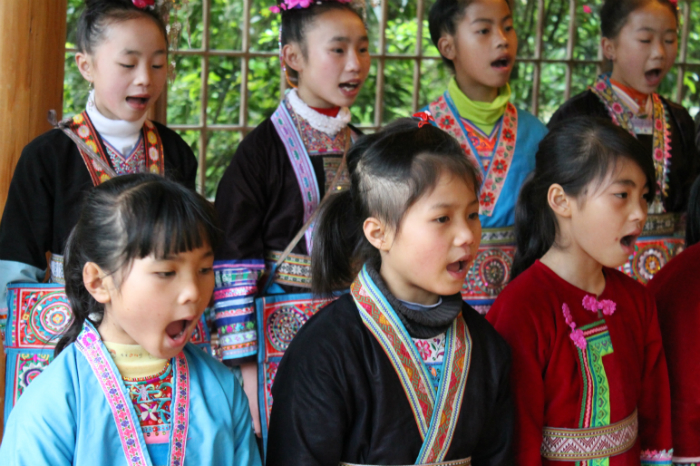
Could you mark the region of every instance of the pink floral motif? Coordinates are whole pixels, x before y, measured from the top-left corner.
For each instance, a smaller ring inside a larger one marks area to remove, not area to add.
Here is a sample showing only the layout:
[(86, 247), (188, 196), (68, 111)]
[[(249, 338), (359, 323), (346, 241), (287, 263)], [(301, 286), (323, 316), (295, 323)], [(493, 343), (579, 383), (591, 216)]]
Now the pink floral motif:
[(513, 131), (509, 129), (505, 129), (503, 135), (504, 133), (504, 137), (507, 141), (511, 141), (514, 139), (514, 135)]
[[(269, 10), (274, 13), (280, 13), (281, 10), (294, 9), (294, 8), (301, 9), (307, 8), (313, 4), (315, 0), (284, 0), (278, 5), (269, 7)], [(332, 0), (339, 3), (349, 3), (353, 0)], [(144, 0), (132, 0), (135, 2)], [(319, 0), (315, 3), (321, 3)]]
[(583, 298), (582, 305), (584, 309), (593, 312), (597, 312), (601, 310), (605, 316), (613, 315), (616, 309), (616, 304), (611, 300), (602, 300), (598, 301), (594, 296), (588, 295)]
[(488, 191), (485, 191), (481, 194), (480, 199), (480, 205), (483, 207), (491, 207), (494, 203), (494, 194)]
[(663, 128), (663, 123), (661, 119), (655, 119), (654, 124), (656, 129), (658, 130), (662, 130)]
[(140, 9), (144, 9), (149, 6), (154, 6), (155, 2), (155, 0), (132, 0), (132, 2), (136, 7)]
[(618, 114), (622, 114), (624, 110), (622, 106), (618, 102), (614, 102), (612, 107), (613, 111)]
[(660, 148), (656, 148), (654, 151), (654, 159), (658, 161), (661, 161), (663, 158), (663, 152)]
[(423, 360), (427, 360), (430, 355), (431, 351), (430, 350), (430, 345), (427, 341), (423, 340), (414, 340), (417, 348)]
[(598, 82), (597, 82), (595, 86), (597, 90), (602, 92), (606, 90), (606, 86), (605, 82), (600, 81)]
[(567, 324), (571, 329), (570, 337), (576, 346), (582, 350), (586, 348), (587, 344), (585, 337), (583, 333), (579, 328), (578, 330), (575, 322), (574, 322), (571, 314), (570, 309), (565, 302), (562, 306), (562, 310), (565, 320)]
[(439, 126), (444, 127), (448, 129), (452, 127), (455, 123), (455, 121), (451, 116), (447, 115), (445, 115), (440, 121)]
[(499, 159), (494, 162), (494, 171), (497, 173), (502, 174), (506, 172), (508, 167), (508, 165), (504, 160), (500, 159)]

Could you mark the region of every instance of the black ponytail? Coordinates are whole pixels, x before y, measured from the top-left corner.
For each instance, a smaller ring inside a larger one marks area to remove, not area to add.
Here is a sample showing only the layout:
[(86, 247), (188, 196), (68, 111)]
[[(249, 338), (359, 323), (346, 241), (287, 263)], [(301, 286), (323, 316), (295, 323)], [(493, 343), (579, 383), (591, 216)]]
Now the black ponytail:
[(153, 174), (129, 174), (105, 182), (93, 189), (86, 197), (79, 220), (70, 235), (64, 250), (64, 274), (66, 285), (66, 292), (75, 319), (56, 346), (56, 355), (77, 338), (87, 318), (96, 326), (101, 322), (104, 312), (104, 306), (96, 301), (83, 284), (83, 270), (87, 262), (94, 262), (107, 274), (114, 277), (115, 285), (119, 287), (133, 260), (151, 255), (161, 258), (200, 247), (207, 243), (215, 250), (221, 237), (221, 232), (217, 225), (216, 214), (212, 205), (200, 195), (175, 182)]
[(348, 152), (347, 163), (351, 181), (351, 189), (335, 195), (323, 208), (317, 220), (312, 255), (312, 290), (317, 294), (325, 294), (348, 287), (363, 264), (368, 262), (378, 269), (381, 263), (380, 253), (367, 240), (363, 231), (364, 219), (375, 217), (398, 232), (405, 212), (422, 196), (436, 186), (441, 175), (446, 172), (464, 180), (477, 191), (478, 171), (466, 158), (458, 141), (437, 127), (408, 118), (397, 120), (378, 132), (361, 138)]
[(77, 30), (77, 47), (81, 52), (89, 54), (93, 53), (95, 48), (104, 38), (106, 27), (113, 22), (121, 22), (141, 17), (147, 17), (154, 21), (161, 31), (167, 44), (168, 40), (167, 29), (162, 12), (155, 7), (137, 8), (131, 0), (86, 0), (84, 9), (78, 21)]
[(638, 140), (625, 130), (617, 126), (608, 119), (589, 117), (579, 117), (566, 120), (554, 125), (540, 143), (536, 157), (536, 168), (522, 187), (516, 206), (515, 219), (516, 251), (511, 274), (511, 281), (545, 254), (556, 242), (558, 224), (554, 213), (549, 206), (547, 198), (549, 188), (554, 184), (559, 184), (569, 196), (581, 198), (587, 195), (590, 185), (603, 182), (621, 159), (628, 159), (637, 164), (645, 175), (650, 191), (645, 197), (650, 204), (654, 199), (656, 185), (654, 166), (651, 155)]

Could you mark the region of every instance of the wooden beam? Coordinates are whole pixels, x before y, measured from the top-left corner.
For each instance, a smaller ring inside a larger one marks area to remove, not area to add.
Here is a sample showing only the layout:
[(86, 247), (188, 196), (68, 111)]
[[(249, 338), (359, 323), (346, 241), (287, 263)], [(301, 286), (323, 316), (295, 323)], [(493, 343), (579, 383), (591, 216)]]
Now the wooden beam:
[[(38, 135), (50, 129), (47, 119), (47, 112), (54, 108), (60, 118), (62, 108), (66, 31), (67, 0), (1, 0), (0, 5), (0, 90), (0, 212), (4, 209), (10, 182), (17, 162), (24, 146)], [(5, 356), (0, 353), (0, 420), (3, 419)], [(0, 421), (0, 435), (2, 434), (2, 425)]]

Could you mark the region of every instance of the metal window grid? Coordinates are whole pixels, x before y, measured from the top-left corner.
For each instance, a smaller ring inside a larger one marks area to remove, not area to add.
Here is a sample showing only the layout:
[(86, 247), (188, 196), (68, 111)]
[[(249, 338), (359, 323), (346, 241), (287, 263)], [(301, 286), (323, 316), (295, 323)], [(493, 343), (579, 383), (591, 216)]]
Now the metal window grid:
[[(203, 193), (206, 180), (206, 164), (208, 131), (219, 131), (240, 132), (244, 136), (255, 127), (249, 125), (248, 110), (248, 74), (250, 59), (277, 57), (277, 52), (250, 51), (250, 25), (252, 0), (242, 0), (244, 13), (241, 50), (223, 50), (210, 48), (210, 26), (211, 0), (202, 0), (202, 15), (203, 25), (202, 46), (198, 49), (176, 50), (170, 52), (176, 56), (190, 56), (201, 57), (201, 107), (199, 124), (176, 124), (167, 126), (176, 131), (199, 131), (199, 159), (198, 182), (199, 190)], [(422, 103), (419, 99), (422, 62), (428, 60), (440, 60), (440, 56), (425, 56), (422, 49), (424, 29), (423, 18), (427, 16), (426, 0), (408, 0), (416, 2), (417, 29), (414, 54), (387, 54), (386, 32), (390, 0), (373, 0), (374, 5), (378, 4), (381, 12), (379, 25), (378, 52), (370, 55), (377, 65), (376, 85), (373, 124), (359, 127), (364, 130), (374, 131), (382, 127), (382, 122), (385, 81), (384, 72), (386, 62), (390, 60), (413, 60), (412, 108), (416, 112)], [(566, 65), (564, 96), (560, 99), (562, 103), (570, 98), (574, 68), (578, 65), (596, 65), (599, 72), (601, 68), (602, 53), (599, 49), (597, 59), (574, 59), (574, 50), (576, 43), (576, 13), (580, 0), (559, 0), (569, 2), (569, 20), (566, 54), (565, 59), (549, 59), (544, 57), (545, 0), (537, 0), (537, 21), (534, 57), (518, 57), (517, 62), (533, 65), (531, 112), (538, 117), (542, 69), (543, 64)], [(239, 124), (209, 124), (207, 120), (209, 81), (209, 62), (211, 57), (228, 57), (242, 60), (240, 92), (240, 109)], [(690, 5), (688, 0), (679, 2), (680, 16), (684, 19), (680, 33), (679, 52), (676, 63), (677, 75), (675, 100), (682, 101), (684, 90), (683, 80), (686, 71), (700, 69), (700, 63), (688, 63), (688, 42), (690, 27)], [(155, 108), (155, 118), (166, 122), (167, 91)], [(282, 95), (287, 85), (283, 75), (280, 81)], [(77, 50), (67, 49), (69, 53)]]

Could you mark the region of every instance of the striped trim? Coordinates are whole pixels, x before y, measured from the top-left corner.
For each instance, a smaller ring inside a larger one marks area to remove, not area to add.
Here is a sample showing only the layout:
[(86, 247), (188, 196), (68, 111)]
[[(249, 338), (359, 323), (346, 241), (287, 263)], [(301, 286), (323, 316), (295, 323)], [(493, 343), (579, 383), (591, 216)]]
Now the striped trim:
[[(444, 462), (432, 463), (424, 463), (418, 464), (415, 466), (471, 466), (471, 457), (463, 459)], [(373, 465), (366, 465), (353, 463), (349, 463), (341, 462), (338, 466), (375, 466)], [(407, 464), (403, 466), (408, 466)]]
[[(307, 288), (311, 288), (311, 257), (307, 255), (297, 254), (290, 253), (278, 268), (275, 277), (274, 282), (279, 284)], [(282, 251), (268, 251), (265, 255), (266, 261), (270, 262), (274, 265), (282, 255)]]
[(543, 442), (541, 448), (541, 455), (548, 460), (557, 461), (585, 461), (617, 455), (625, 452), (634, 446), (637, 437), (638, 425), (637, 411), (635, 410), (630, 416), (616, 423), (601, 427), (582, 429), (572, 429), (545, 427), (543, 431)]
[(471, 357), (471, 338), (466, 324), (461, 314), (454, 320), (446, 335), (446, 343), (444, 369), (437, 394), (433, 393), (430, 375), (414, 343), (393, 309), (371, 279), (365, 265), (351, 286), (351, 293), (355, 301), (364, 324), (381, 345), (395, 370), (401, 382), (414, 415), (419, 432), (424, 442), (417, 460), (418, 464), (435, 462), (443, 460), (449, 449), (460, 412), (470, 367)]

